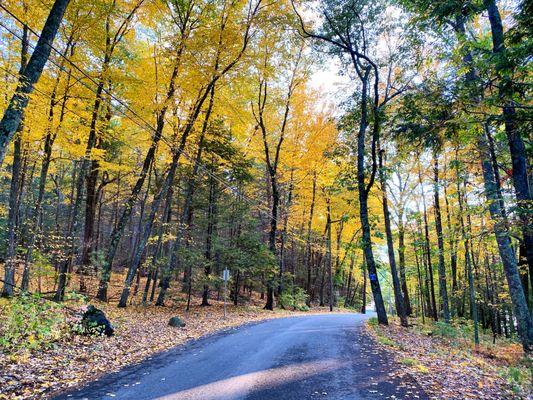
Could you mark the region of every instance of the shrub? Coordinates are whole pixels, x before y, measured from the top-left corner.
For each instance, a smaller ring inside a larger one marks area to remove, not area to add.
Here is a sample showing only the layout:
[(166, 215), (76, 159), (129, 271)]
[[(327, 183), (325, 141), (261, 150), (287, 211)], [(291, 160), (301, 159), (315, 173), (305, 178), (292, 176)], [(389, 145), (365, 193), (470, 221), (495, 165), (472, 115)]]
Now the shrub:
[(450, 338), (455, 338), (457, 337), (459, 333), (457, 329), (453, 326), (451, 324), (440, 321), (436, 322), (433, 328), (432, 333), (437, 336), (445, 337)]
[(293, 291), (287, 290), (280, 296), (279, 301), (280, 306), (284, 309), (291, 309), (301, 311), (308, 311), (309, 307), (306, 305), (307, 295), (304, 289), (298, 287)]
[(503, 367), (501, 371), (500, 375), (505, 379), (515, 393), (526, 393), (530, 388), (532, 376), (532, 372), (530, 368), (526, 367), (525, 368), (511, 367)]
[(46, 301), (38, 295), (23, 294), (12, 299), (7, 305), (5, 319), (0, 337), (0, 346), (8, 351), (15, 351), (25, 349), (31, 350), (51, 346), (53, 342), (59, 339), (65, 331), (69, 331), (69, 326), (62, 311), (63, 307), (60, 305), (52, 302)]

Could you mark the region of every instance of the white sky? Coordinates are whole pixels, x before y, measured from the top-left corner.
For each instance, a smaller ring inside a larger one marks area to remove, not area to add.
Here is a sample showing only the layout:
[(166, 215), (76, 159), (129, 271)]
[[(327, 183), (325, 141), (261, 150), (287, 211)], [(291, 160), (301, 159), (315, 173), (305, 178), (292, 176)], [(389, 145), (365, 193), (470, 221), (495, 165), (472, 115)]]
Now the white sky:
[(339, 74), (340, 66), (339, 60), (334, 56), (330, 56), (314, 71), (310, 78), (309, 83), (310, 88), (318, 91), (323, 94), (322, 101), (326, 103), (335, 105), (335, 109), (339, 109), (339, 104), (349, 96), (350, 96), (353, 90), (350, 86), (352, 85), (348, 76)]

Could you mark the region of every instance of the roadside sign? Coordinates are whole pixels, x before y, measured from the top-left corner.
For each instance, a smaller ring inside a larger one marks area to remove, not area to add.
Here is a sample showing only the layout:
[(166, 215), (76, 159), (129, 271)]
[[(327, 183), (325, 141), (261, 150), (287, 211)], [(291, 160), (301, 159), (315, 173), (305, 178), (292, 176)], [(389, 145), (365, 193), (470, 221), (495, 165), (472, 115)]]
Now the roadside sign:
[(224, 269), (223, 272), (223, 277), (222, 275), (223, 280), (227, 282), (229, 279), (230, 275), (230, 271), (228, 269)]
[(230, 271), (226, 268), (223, 271), (223, 276), (222, 276), (224, 283), (224, 318), (226, 318), (227, 314), (227, 283), (229, 279), (230, 275)]

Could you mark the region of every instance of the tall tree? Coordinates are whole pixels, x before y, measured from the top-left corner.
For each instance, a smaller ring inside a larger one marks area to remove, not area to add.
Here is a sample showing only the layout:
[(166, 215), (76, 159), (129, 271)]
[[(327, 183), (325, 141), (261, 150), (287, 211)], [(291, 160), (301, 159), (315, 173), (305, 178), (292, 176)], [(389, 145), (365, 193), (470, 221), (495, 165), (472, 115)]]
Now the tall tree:
[[(32, 92), (43, 71), (45, 65), (48, 60), (53, 44), (55, 38), (67, 7), (70, 0), (56, 0), (53, 4), (33, 52), (25, 68), (21, 72), (16, 90), (11, 98), (0, 122), (0, 166), (2, 165), (7, 151), (8, 146), (23, 119), (24, 112), (29, 100), (29, 96)], [(3, 5), (2, 8), (6, 9)]]

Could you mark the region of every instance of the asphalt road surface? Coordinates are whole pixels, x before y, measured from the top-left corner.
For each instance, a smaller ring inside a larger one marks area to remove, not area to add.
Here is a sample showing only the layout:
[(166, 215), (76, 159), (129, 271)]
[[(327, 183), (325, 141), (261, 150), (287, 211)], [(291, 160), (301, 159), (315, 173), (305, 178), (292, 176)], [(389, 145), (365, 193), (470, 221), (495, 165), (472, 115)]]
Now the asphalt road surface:
[(106, 376), (77, 390), (61, 394), (55, 399), (115, 399), (142, 400), (146, 399), (213, 400), (285, 400), (328, 399), (342, 400), (371, 399), (428, 399), (411, 377), (395, 378), (395, 374), (402, 367), (391, 361), (387, 354), (377, 348), (369, 337), (361, 331), (366, 315), (341, 313), (292, 317), (272, 320), (243, 327), (202, 339), (158, 355), (139, 364)]

